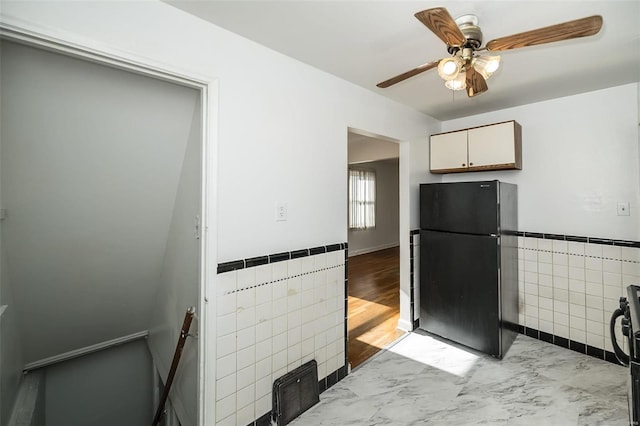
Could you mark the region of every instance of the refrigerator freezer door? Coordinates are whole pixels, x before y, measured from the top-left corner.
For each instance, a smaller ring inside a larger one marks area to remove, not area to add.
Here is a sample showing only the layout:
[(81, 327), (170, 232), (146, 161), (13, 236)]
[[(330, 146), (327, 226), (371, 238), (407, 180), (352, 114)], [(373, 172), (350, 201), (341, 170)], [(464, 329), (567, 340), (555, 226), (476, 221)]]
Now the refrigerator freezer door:
[(499, 281), (498, 264), (499, 246), (497, 237), (457, 234), (421, 230), (420, 238), (420, 265), (421, 277), (420, 300), (420, 328), (437, 335), (500, 358), (502, 357), (500, 326)]
[(499, 234), (499, 228), (498, 181), (481, 181), (473, 182), (426, 184), (420, 185), (420, 219), (421, 229), (433, 230), (482, 235)]

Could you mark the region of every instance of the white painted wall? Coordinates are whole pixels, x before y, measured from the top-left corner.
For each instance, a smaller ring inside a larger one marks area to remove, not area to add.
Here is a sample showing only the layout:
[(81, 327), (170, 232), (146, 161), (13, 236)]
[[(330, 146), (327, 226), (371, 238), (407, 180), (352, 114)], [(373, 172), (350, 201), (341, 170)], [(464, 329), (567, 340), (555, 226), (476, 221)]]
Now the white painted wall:
[[(519, 229), (525, 231), (632, 240), (640, 240), (640, 199), (638, 131), (638, 84), (630, 84), (611, 88), (444, 122), (441, 130), (446, 131), (515, 119), (522, 125), (523, 171), (511, 171), (470, 173), (444, 175), (443, 181), (498, 179), (518, 184)], [(617, 202), (631, 202), (631, 216), (617, 216)]]
[[(200, 240), (195, 237), (195, 217), (200, 214), (201, 202), (201, 126), (199, 114), (194, 114), (188, 141), (182, 162), (181, 173), (177, 191), (160, 279), (155, 300), (150, 329), (149, 347), (164, 384), (168, 376), (176, 345), (184, 319), (186, 310), (191, 306), (198, 307), (198, 292), (200, 280), (200, 255), (199, 248)], [(197, 338), (189, 337), (185, 343), (180, 362), (172, 387), (170, 396), (172, 404), (184, 426), (197, 424), (198, 359)], [(194, 336), (198, 336), (198, 321), (195, 317), (191, 324), (190, 333)], [(199, 99), (195, 99), (194, 111), (199, 111)]]
[(359, 164), (351, 166), (352, 167), (376, 171), (376, 225), (374, 229), (358, 230), (348, 230), (349, 256), (361, 254), (397, 246), (399, 242), (399, 159), (392, 159)]
[(46, 377), (45, 402), (46, 426), (85, 426), (89, 425), (100, 426), (136, 426), (150, 424), (153, 417), (152, 388), (152, 378), (153, 370), (151, 358), (145, 340), (139, 340), (47, 367), (45, 371)]

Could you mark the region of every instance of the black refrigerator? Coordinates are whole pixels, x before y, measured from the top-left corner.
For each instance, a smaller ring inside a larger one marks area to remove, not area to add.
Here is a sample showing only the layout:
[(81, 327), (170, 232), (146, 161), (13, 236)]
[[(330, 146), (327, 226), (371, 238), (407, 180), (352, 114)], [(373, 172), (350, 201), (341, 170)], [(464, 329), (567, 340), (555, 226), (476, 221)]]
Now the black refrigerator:
[(420, 184), (420, 328), (428, 332), (499, 358), (504, 356), (515, 338), (517, 332), (518, 314), (517, 198), (517, 185), (496, 181)]

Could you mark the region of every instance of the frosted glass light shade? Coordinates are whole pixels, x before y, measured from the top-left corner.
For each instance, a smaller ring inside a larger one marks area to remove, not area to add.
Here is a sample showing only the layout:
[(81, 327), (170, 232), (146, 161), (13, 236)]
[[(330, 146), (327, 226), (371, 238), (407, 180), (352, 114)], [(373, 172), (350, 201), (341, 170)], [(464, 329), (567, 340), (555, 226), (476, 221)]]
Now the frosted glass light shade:
[(442, 59), (438, 65), (438, 73), (440, 77), (446, 81), (450, 80), (455, 79), (460, 72), (463, 64), (461, 59), (456, 56)]
[(445, 86), (450, 89), (453, 90), (462, 90), (466, 88), (466, 72), (464, 71), (457, 74), (456, 78), (449, 80), (445, 81)]
[(487, 79), (499, 68), (501, 56), (479, 56), (474, 59), (473, 64), (474, 68), (486, 79)]

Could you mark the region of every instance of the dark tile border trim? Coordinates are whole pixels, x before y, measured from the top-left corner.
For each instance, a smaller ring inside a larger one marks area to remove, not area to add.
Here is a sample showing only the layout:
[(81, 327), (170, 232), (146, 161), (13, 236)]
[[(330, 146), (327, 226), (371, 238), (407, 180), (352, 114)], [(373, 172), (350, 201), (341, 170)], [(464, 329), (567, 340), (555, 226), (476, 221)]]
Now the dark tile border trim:
[(280, 253), (269, 255), (269, 263), (274, 263), (287, 260), (290, 260), (290, 252), (282, 252), (284, 253)]
[(557, 336), (528, 327), (518, 325), (518, 332), (527, 336), (550, 343), (563, 348), (568, 349), (602, 360), (618, 365), (620, 364), (614, 353), (579, 342), (570, 340), (559, 336)]
[(633, 241), (617, 240), (613, 240), (613, 245), (618, 246), (629, 247), (636, 248), (640, 248), (640, 242)]
[(528, 237), (537, 238), (544, 238), (544, 234), (540, 233), (526, 232), (525, 231), (524, 236)]
[(548, 343), (553, 343), (554, 339), (554, 337), (552, 334), (541, 331), (539, 333), (539, 339)]
[(575, 236), (571, 236), (567, 235), (566, 238), (567, 241), (578, 242), (587, 243), (589, 242), (587, 237)]
[(586, 349), (587, 345), (584, 343), (579, 342), (570, 340), (569, 343), (569, 349), (580, 353), (585, 354), (587, 353)]
[(218, 264), (217, 272), (218, 274), (235, 270), (240, 269), (244, 269), (245, 267), (245, 261), (243, 260), (238, 260), (236, 261), (232, 261)]
[[(565, 240), (565, 236), (564, 235), (552, 234), (544, 234), (543, 237), (544, 239), (559, 240)], [(523, 235), (524, 237), (524, 232)]]
[(309, 252), (308, 249), (301, 249), (303, 250), (299, 250), (293, 251), (291, 253), (291, 259), (302, 258), (300, 257), (305, 257), (309, 256)]
[(320, 393), (322, 393), (331, 387), (344, 378), (348, 375), (348, 368), (346, 363), (345, 365), (336, 370), (328, 375), (324, 378), (319, 381), (319, 387)]
[(331, 244), (333, 245), (329, 245), (325, 246), (327, 254), (329, 252), (338, 251), (344, 248), (342, 244)]
[(217, 273), (219, 274), (235, 270), (248, 268), (270, 263), (274, 263), (282, 261), (304, 257), (346, 249), (349, 245), (346, 243), (337, 243), (328, 245), (296, 250), (288, 252), (284, 252), (231, 261), (227, 262), (219, 263), (217, 267)]
[(518, 232), (516, 235), (526, 237), (556, 240), (563, 240), (573, 242), (579, 242), (606, 245), (611, 245), (625, 247), (640, 248), (640, 241), (634, 241), (610, 239), (596, 237), (592, 237), (568, 235), (535, 233), (536, 232)]
[(246, 268), (254, 267), (257, 266), (269, 263), (269, 257), (267, 256), (258, 256), (260, 257), (249, 258), (251, 259), (246, 259), (245, 262)]
[(320, 246), (318, 247), (314, 247), (309, 249), (310, 256), (311, 255), (315, 255), (319, 254), (326, 253), (326, 246)]
[[(640, 248), (640, 241), (623, 240), (609, 239), (597, 237), (578, 236), (572, 235), (553, 234), (533, 232), (517, 231), (509, 233), (518, 236), (554, 240), (562, 240), (574, 242), (579, 242), (606, 245), (611, 245), (623, 247)], [(412, 230), (411, 235), (419, 233), (419, 230)]]
[(586, 349), (587, 355), (597, 358), (601, 359), (605, 359), (604, 354), (605, 350), (603, 349), (587, 345)]
[(560, 346), (564, 348), (569, 349), (570, 344), (569, 343), (569, 339), (558, 336), (554, 336), (553, 341), (554, 344), (558, 346)]

